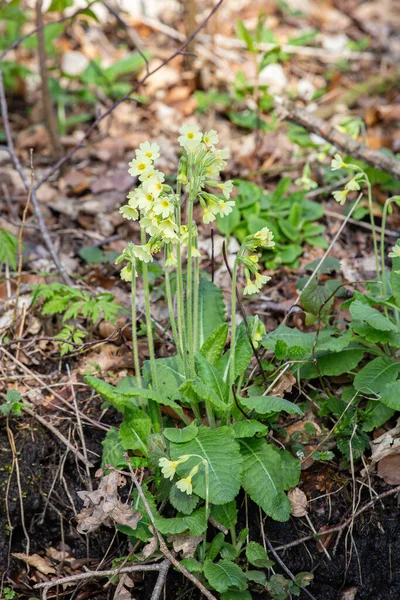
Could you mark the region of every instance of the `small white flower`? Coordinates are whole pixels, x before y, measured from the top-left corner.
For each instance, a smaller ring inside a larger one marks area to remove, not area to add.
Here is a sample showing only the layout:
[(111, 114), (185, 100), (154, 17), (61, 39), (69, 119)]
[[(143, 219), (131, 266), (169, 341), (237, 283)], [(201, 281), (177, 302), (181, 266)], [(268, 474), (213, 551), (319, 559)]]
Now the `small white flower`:
[(168, 218), (174, 211), (174, 205), (168, 197), (161, 197), (156, 199), (153, 209), (155, 215), (161, 215), (163, 219)]
[(257, 287), (259, 289), (269, 281), (271, 280), (271, 277), (264, 275), (259, 274), (261, 273), (256, 273), (255, 278), (255, 284)]
[(195, 247), (193, 245), (191, 253), (192, 258), (201, 258), (201, 254), (199, 250)]
[(123, 281), (130, 282), (132, 281), (132, 265), (133, 264), (129, 263), (127, 265), (123, 267), (120, 273), (120, 276)]
[(140, 210), (147, 211), (151, 208), (152, 208), (154, 201), (154, 197), (151, 193), (147, 192), (146, 193), (143, 189), (139, 189), (138, 191), (137, 198), (137, 205)]
[(396, 258), (400, 257), (400, 245), (398, 244), (396, 244), (392, 249), (392, 251), (388, 253), (388, 256), (391, 258)]
[(123, 206), (119, 209), (120, 215), (121, 213), (123, 217), (128, 220), (132, 220), (136, 221), (138, 219), (139, 215), (139, 214), (136, 208), (132, 208), (129, 204)]
[(259, 291), (258, 287), (250, 280), (252, 279), (247, 279), (245, 288), (244, 289), (243, 294), (246, 295), (250, 295), (257, 294)]
[(164, 238), (170, 241), (176, 241), (178, 238), (176, 234), (178, 228), (176, 224), (172, 219), (168, 218), (164, 220), (162, 220), (159, 224), (159, 228)]
[(356, 178), (353, 178), (346, 184), (345, 189), (349, 191), (358, 191), (360, 190), (360, 186)]
[(177, 260), (173, 252), (169, 252), (167, 258), (165, 262), (165, 266), (168, 267), (176, 267), (178, 263), (177, 264)]
[(211, 130), (205, 133), (203, 137), (203, 142), (207, 145), (205, 146), (210, 147), (218, 143), (219, 139), (218, 137), (218, 133), (213, 129), (211, 129)]
[(214, 221), (216, 218), (215, 214), (207, 207), (206, 206), (203, 210), (203, 216), (202, 218), (204, 223), (207, 224), (208, 224)]
[(136, 158), (138, 159), (147, 158), (154, 162), (160, 155), (160, 146), (156, 143), (151, 143), (146, 141), (141, 144), (140, 145), (138, 150), (136, 150)]
[(128, 171), (130, 175), (135, 176), (142, 175), (149, 172), (149, 171), (153, 171), (153, 167), (152, 162), (149, 158), (145, 157), (140, 158), (132, 160), (129, 164), (130, 169)]
[(151, 262), (153, 259), (149, 246), (147, 244), (145, 245), (134, 245), (133, 248), (133, 255), (139, 260), (146, 263)]
[(231, 192), (232, 194), (233, 186), (233, 181), (229, 180), (220, 184), (219, 183), (219, 188), (220, 188), (223, 194), (226, 199), (229, 199)]
[(199, 129), (198, 125), (192, 125), (186, 124), (181, 127), (179, 131), (182, 135), (178, 139), (179, 144), (183, 147), (188, 150), (194, 150), (199, 143), (201, 142), (202, 138), (202, 134)]
[(145, 229), (146, 233), (147, 233), (151, 236), (154, 236), (159, 234), (160, 232), (159, 228), (159, 224), (156, 218), (155, 218), (150, 215), (143, 217), (140, 221), (140, 226)]
[(339, 170), (339, 169), (346, 168), (346, 165), (343, 160), (340, 154), (336, 153), (334, 156), (334, 157), (331, 162), (331, 169), (332, 171)]
[(349, 191), (350, 190), (344, 190), (336, 191), (332, 193), (332, 194), (334, 198), (339, 204), (344, 205), (346, 201), (347, 195)]
[(219, 213), (221, 217), (223, 217), (228, 215), (232, 212), (234, 205), (235, 207), (235, 202), (233, 201), (221, 201), (218, 206), (219, 208)]
[(177, 488), (181, 491), (185, 492), (189, 495), (191, 495), (193, 490), (192, 484), (192, 480), (193, 476), (197, 473), (199, 469), (199, 465), (195, 465), (197, 466), (193, 467), (189, 474), (186, 478), (183, 478), (176, 483)]
[(159, 466), (162, 467), (161, 470), (164, 477), (168, 479), (172, 480), (176, 472), (177, 467), (180, 463), (180, 461), (172, 461), (164, 457), (159, 459)]
[(275, 246), (275, 242), (273, 240), (274, 235), (273, 234), (269, 229), (268, 227), (265, 227), (260, 230), (254, 234), (254, 238), (259, 241), (259, 245), (264, 248), (270, 247), (274, 247)]

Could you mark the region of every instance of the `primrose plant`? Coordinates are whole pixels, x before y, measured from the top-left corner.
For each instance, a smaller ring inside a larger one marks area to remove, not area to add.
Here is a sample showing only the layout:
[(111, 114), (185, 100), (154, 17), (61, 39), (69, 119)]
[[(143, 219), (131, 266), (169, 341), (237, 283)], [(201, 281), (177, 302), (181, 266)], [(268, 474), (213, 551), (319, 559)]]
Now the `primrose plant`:
[[(202, 536), (204, 544), (197, 544), (195, 555), (182, 561), (220, 593), (245, 591), (250, 580), (236, 563), (247, 535), (248, 530), (236, 531), (237, 513), (236, 500), (241, 488), (272, 518), (283, 521), (290, 517), (290, 502), (284, 491), (297, 485), (301, 463), (287, 451), (278, 449), (266, 440), (270, 423), (283, 410), (292, 414), (303, 414), (298, 406), (281, 398), (266, 395), (245, 397), (246, 375), (252, 359), (252, 353), (265, 335), (265, 329), (257, 316), (236, 325), (236, 304), (239, 285), (244, 275), (242, 294), (255, 294), (271, 279), (260, 272), (259, 252), (274, 246), (273, 235), (267, 227), (244, 238), (233, 265), (231, 298), (232, 310), (230, 347), (227, 348), (228, 326), (222, 292), (200, 271), (197, 226), (194, 220), (194, 205), (198, 203), (205, 224), (230, 214), (235, 204), (229, 197), (233, 188), (232, 181), (221, 181), (220, 174), (226, 165), (227, 151), (217, 148), (218, 136), (214, 129), (203, 134), (197, 126), (183, 125), (178, 140), (182, 148), (175, 186), (166, 183), (166, 175), (156, 168), (160, 150), (158, 144), (147, 142), (141, 144), (129, 166), (129, 173), (138, 179), (138, 185), (128, 196), (128, 203), (120, 208), (123, 218), (139, 222), (141, 244), (129, 243), (116, 262), (123, 265), (121, 276), (132, 287), (132, 319), (133, 357), (135, 377), (125, 378), (116, 388), (93, 376), (86, 376), (86, 382), (124, 415), (120, 428), (109, 431), (104, 442), (102, 467), (125, 468), (127, 452), (133, 467), (147, 467), (155, 474), (143, 482), (143, 490), (154, 515), (157, 527), (162, 534)], [(177, 353), (167, 358), (156, 358), (152, 328), (148, 265), (161, 250), (164, 254), (165, 284), (171, 329)], [(139, 272), (143, 283), (149, 359), (141, 368), (139, 361), (136, 300)], [(136, 530), (129, 529), (129, 535), (143, 542), (153, 536), (140, 497), (134, 495), (134, 508), (142, 514)], [(218, 543), (206, 543), (206, 532), (211, 516), (230, 532), (230, 544), (221, 533), (217, 535)], [(157, 513), (158, 502), (169, 502), (168, 518)], [(221, 568), (228, 573), (222, 580), (218, 575)], [(264, 549), (256, 544), (258, 552), (266, 555)]]

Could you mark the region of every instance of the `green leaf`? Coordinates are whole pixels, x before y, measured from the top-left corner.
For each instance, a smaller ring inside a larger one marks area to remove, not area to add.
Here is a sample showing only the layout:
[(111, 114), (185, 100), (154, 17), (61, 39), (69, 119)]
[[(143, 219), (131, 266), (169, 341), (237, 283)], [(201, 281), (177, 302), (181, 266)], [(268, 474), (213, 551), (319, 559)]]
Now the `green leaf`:
[(61, 12), (63, 11), (67, 8), (73, 5), (73, 0), (52, 0), (51, 4), (47, 10), (47, 12)]
[(377, 310), (358, 300), (355, 300), (350, 307), (350, 312), (353, 318), (357, 320), (364, 321), (372, 327), (381, 331), (397, 331), (397, 326)]
[(178, 443), (183, 443), (188, 442), (195, 438), (198, 432), (198, 428), (193, 420), (189, 426), (182, 428), (165, 428), (163, 432), (165, 438), (171, 442)]
[(248, 590), (243, 591), (229, 590), (226, 592), (221, 594), (221, 600), (252, 600), (252, 597)]
[[(246, 328), (244, 321), (242, 321), (237, 328), (235, 350), (235, 379), (244, 373), (249, 366), (253, 352), (249, 340)], [(228, 350), (217, 363), (217, 367), (224, 380), (227, 382), (230, 365), (231, 350)], [(247, 321), (249, 329), (251, 332), (254, 317), (248, 317)]]
[(387, 384), (394, 382), (396, 380), (400, 370), (400, 363), (387, 357), (377, 357), (362, 368), (357, 374), (354, 379), (354, 386), (357, 390), (361, 390), (364, 392), (368, 392), (372, 391), (378, 393), (382, 392)]
[(228, 529), (235, 526), (237, 522), (237, 516), (238, 512), (235, 500), (231, 500), (233, 501), (220, 505), (215, 505), (212, 507), (211, 514), (218, 522)]
[(122, 445), (125, 450), (138, 450), (146, 457), (148, 453), (147, 448), (147, 439), (151, 430), (151, 422), (150, 418), (143, 410), (133, 407), (128, 407), (125, 413), (124, 418), (119, 430), (119, 433)]
[(324, 376), (337, 376), (352, 371), (362, 360), (366, 349), (360, 348), (347, 348), (339, 352), (328, 352), (322, 355), (318, 355), (316, 359), (318, 364), (319, 369), (313, 364), (304, 365), (304, 366), (301, 370), (301, 376), (306, 379), (316, 378), (320, 374)]
[[(117, 61), (109, 67), (103, 70), (104, 77), (110, 82), (114, 81), (119, 77), (123, 75), (129, 75), (143, 67), (145, 63), (142, 53), (134, 52), (129, 54), (123, 58)], [(150, 57), (150, 53), (146, 51), (145, 50), (144, 54), (148, 60)]]
[(246, 579), (247, 579), (262, 586), (265, 586), (266, 582), (266, 574), (261, 571), (260, 571), (249, 570), (244, 572)]
[[(179, 356), (171, 356), (173, 357), (156, 359), (155, 366), (157, 377), (157, 389), (164, 397), (165, 395), (174, 400), (180, 399), (180, 395), (179, 388), (186, 380), (184, 373), (184, 366), (182, 361)], [(147, 381), (151, 381), (151, 370), (149, 361), (145, 361), (143, 367), (143, 376)]]
[(301, 464), (299, 460), (295, 457), (288, 451), (284, 450), (285, 451), (279, 451), (280, 456), (282, 465), (282, 483), (285, 490), (296, 487), (299, 481), (301, 472)]
[(236, 22), (236, 36), (246, 44), (247, 48), (250, 52), (254, 52), (254, 43), (251, 34), (248, 30), (244, 24), (242, 20), (238, 19)]
[[(372, 431), (386, 423), (394, 414), (395, 410), (389, 407), (383, 403), (379, 401), (373, 400), (369, 400), (363, 412), (362, 418), (363, 416), (362, 430), (366, 432)], [(396, 405), (400, 406), (400, 400), (398, 400)], [(396, 390), (399, 394), (400, 389)]]
[(372, 327), (365, 322), (357, 321), (351, 321), (351, 327), (353, 331), (370, 342), (384, 344), (382, 343), (387, 343), (392, 346), (396, 348), (400, 348), (400, 333), (395, 333), (391, 331), (384, 331), (378, 330)]
[(243, 481), (242, 486), (256, 504), (260, 506), (266, 514), (278, 521), (285, 521), (289, 519), (290, 513), (290, 503), (283, 490), (282, 469), (281, 459), (279, 453), (273, 446), (269, 445), (262, 439), (259, 440), (253, 439), (240, 440), (241, 451), (243, 458)]
[(207, 338), (203, 344), (200, 349), (200, 353), (211, 365), (215, 365), (218, 360), (221, 356), (226, 343), (228, 332), (228, 323), (223, 323), (213, 331)]
[(180, 561), (181, 565), (182, 565), (191, 573), (196, 573), (196, 572), (200, 573), (204, 570), (200, 562), (193, 558), (185, 558)]
[(249, 409), (263, 415), (283, 411), (289, 414), (294, 414), (303, 415), (303, 412), (297, 405), (282, 398), (271, 396), (251, 396), (247, 398), (240, 397), (240, 403)]
[(101, 466), (104, 470), (105, 465), (109, 465), (115, 468), (120, 469), (126, 467), (126, 461), (123, 455), (124, 451), (118, 430), (113, 426), (107, 433), (105, 438), (102, 442), (103, 449)]
[(205, 387), (209, 389), (209, 391), (213, 392), (222, 405), (222, 408), (228, 404), (229, 393), (228, 384), (222, 378), (215, 367), (208, 362), (201, 354), (196, 354), (197, 373)]
[[(241, 461), (240, 449), (231, 429), (224, 426), (217, 429), (210, 429), (201, 425), (197, 437), (190, 441), (182, 444), (171, 443), (170, 451), (172, 460), (177, 460), (181, 455), (196, 454), (208, 461), (209, 468), (209, 501), (213, 504), (224, 504), (234, 499), (239, 492), (241, 480)], [(205, 467), (201, 464), (198, 472), (193, 478), (193, 491), (202, 498), (206, 498), (205, 477)], [(199, 464), (199, 458), (193, 457), (178, 467), (178, 473), (185, 476), (194, 466)]]
[(169, 499), (173, 507), (180, 512), (186, 515), (190, 515), (196, 507), (198, 503), (199, 499), (195, 494), (189, 495), (183, 492), (176, 487), (174, 484), (171, 488), (169, 495)]
[(321, 311), (321, 315), (328, 314), (334, 302), (334, 296), (330, 297), (332, 292), (327, 285), (319, 285), (315, 278), (314, 278), (301, 295), (301, 302), (302, 306), (306, 312), (316, 315)]
[(0, 263), (8, 264), (12, 270), (16, 270), (17, 266), (17, 259), (18, 239), (6, 230), (1, 228), (0, 229)]
[(247, 585), (246, 579), (242, 571), (239, 566), (229, 560), (223, 559), (216, 563), (214, 563), (207, 559), (204, 564), (203, 572), (209, 584), (219, 593), (227, 592), (229, 588), (235, 588), (241, 591), (246, 589)]
[(395, 381), (384, 386), (382, 390), (381, 389), (380, 402), (386, 406), (394, 410), (400, 411), (400, 381)]
[(239, 553), (237, 549), (232, 544), (225, 542), (224, 542), (222, 546), (221, 551), (220, 553), (222, 558), (229, 560), (234, 560), (238, 557)]
[(261, 568), (267, 568), (273, 566), (274, 563), (270, 560), (267, 553), (263, 547), (259, 544), (253, 541), (254, 542), (249, 542), (246, 548), (246, 557), (249, 563), (256, 567)]
[(221, 324), (225, 323), (225, 316), (226, 310), (223, 298), (223, 292), (212, 282), (204, 278), (200, 280), (199, 291), (197, 321), (197, 348), (201, 348), (206, 340)]
[(245, 420), (234, 423), (233, 428), (234, 434), (236, 438), (242, 438), (253, 437), (257, 434), (259, 434), (259, 437), (264, 436), (268, 433), (268, 427), (262, 423), (256, 420)]
[(85, 376), (84, 381), (93, 389), (104, 399), (106, 400), (120, 412), (124, 415), (126, 407), (129, 403), (129, 396), (120, 391), (117, 391), (115, 387), (96, 377), (92, 376)]
[(214, 561), (217, 557), (221, 550), (224, 542), (224, 534), (220, 531), (213, 539), (208, 549), (207, 554), (207, 558), (212, 561)]

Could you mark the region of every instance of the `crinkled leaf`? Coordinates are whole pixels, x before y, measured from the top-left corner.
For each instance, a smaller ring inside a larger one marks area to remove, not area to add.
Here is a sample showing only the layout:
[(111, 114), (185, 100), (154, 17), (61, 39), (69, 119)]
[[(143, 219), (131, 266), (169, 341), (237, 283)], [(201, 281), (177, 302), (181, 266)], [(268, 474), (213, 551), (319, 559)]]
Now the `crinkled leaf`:
[(372, 391), (377, 393), (381, 393), (387, 384), (394, 382), (396, 380), (400, 370), (400, 363), (387, 357), (377, 357), (364, 366), (356, 375), (353, 383), (355, 388), (364, 392)]
[(260, 506), (266, 514), (278, 521), (285, 521), (289, 519), (290, 513), (290, 503), (283, 489), (282, 468), (282, 462), (278, 451), (273, 446), (269, 445), (262, 439), (246, 439), (240, 441), (241, 450), (243, 458), (243, 479), (242, 486), (256, 504)]
[(218, 360), (221, 356), (226, 343), (228, 332), (228, 323), (223, 323), (213, 331), (207, 338), (203, 344), (200, 349), (200, 353), (211, 365), (215, 365)]
[(245, 420), (237, 422), (233, 425), (234, 434), (236, 438), (242, 438), (253, 437), (258, 433), (259, 437), (264, 436), (268, 433), (268, 427), (262, 423), (256, 420), (250, 419), (252, 420)]
[(382, 390), (380, 396), (380, 402), (391, 409), (398, 411), (400, 411), (400, 380), (387, 384)]
[(218, 522), (228, 529), (236, 525), (238, 512), (235, 499), (229, 502), (221, 505), (215, 505), (212, 507), (211, 514)]
[(113, 426), (107, 433), (105, 438), (102, 442), (103, 449), (102, 456), (101, 468), (105, 468), (105, 465), (109, 465), (115, 468), (126, 468), (126, 461), (124, 457), (124, 450), (118, 430)]
[(266, 568), (271, 567), (274, 563), (269, 559), (268, 555), (263, 546), (253, 541), (247, 544), (246, 549), (246, 557), (250, 564), (256, 567), (261, 568)]
[(133, 407), (129, 407), (125, 413), (124, 419), (119, 430), (120, 439), (124, 450), (136, 450), (141, 452), (144, 456), (148, 456), (147, 443), (147, 439), (151, 430), (151, 422), (150, 418), (143, 410)]
[(178, 443), (184, 443), (190, 441), (196, 437), (198, 430), (195, 421), (191, 421), (193, 422), (189, 426), (182, 428), (164, 428), (163, 434), (167, 440), (171, 442)]
[(287, 450), (282, 450), (284, 451), (279, 451), (282, 467), (282, 483), (285, 490), (296, 487), (299, 481), (301, 472), (301, 464), (299, 460), (295, 457)]
[(190, 515), (196, 507), (198, 503), (199, 499), (195, 494), (189, 495), (183, 492), (176, 487), (176, 485), (173, 485), (170, 490), (169, 497), (170, 502), (174, 508), (185, 515)]
[(219, 593), (227, 592), (229, 588), (235, 588), (241, 591), (246, 589), (247, 585), (246, 579), (240, 567), (234, 563), (226, 559), (222, 559), (217, 564), (209, 560), (205, 560), (203, 571), (206, 578), (210, 585)]
[[(212, 429), (201, 426), (196, 437), (189, 442), (177, 444), (171, 443), (170, 449), (172, 460), (177, 460), (181, 455), (195, 454), (208, 461), (209, 469), (209, 501), (213, 504), (224, 504), (234, 499), (239, 491), (241, 480), (241, 465), (242, 461), (239, 446), (233, 436), (233, 432), (230, 428), (223, 426), (217, 429)], [(202, 498), (206, 498), (205, 475), (205, 466), (200, 463), (198, 472), (193, 479), (193, 491)], [(193, 457), (178, 467), (179, 475), (186, 476), (190, 469), (199, 464), (199, 458)]]
[(204, 278), (200, 280), (199, 287), (197, 322), (197, 348), (201, 348), (207, 339), (219, 326), (225, 322), (226, 308), (224, 303), (222, 291), (212, 282)]
[(215, 536), (210, 544), (210, 545), (207, 552), (207, 558), (212, 561), (214, 561), (217, 557), (221, 550), (224, 542), (224, 534), (221, 532)]

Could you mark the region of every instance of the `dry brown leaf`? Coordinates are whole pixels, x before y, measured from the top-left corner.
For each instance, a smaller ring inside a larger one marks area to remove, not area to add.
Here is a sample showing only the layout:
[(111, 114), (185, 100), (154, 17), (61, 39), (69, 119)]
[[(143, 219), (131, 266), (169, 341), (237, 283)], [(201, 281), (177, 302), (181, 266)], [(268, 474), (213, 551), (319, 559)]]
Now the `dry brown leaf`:
[[(152, 555), (158, 548), (158, 542), (157, 538), (154, 536), (150, 538), (149, 539), (147, 543), (143, 548), (142, 551), (142, 556), (143, 560), (146, 559)], [(149, 528), (153, 531), (152, 527)]]
[(289, 490), (288, 492), (288, 496), (291, 506), (291, 514), (295, 517), (303, 517), (307, 515), (307, 505), (308, 503), (306, 495), (303, 491), (296, 487)]
[(390, 455), (385, 457), (379, 461), (378, 466), (377, 473), (380, 478), (384, 480), (387, 484), (392, 485), (400, 485), (400, 454), (396, 454), (394, 455)]
[(341, 595), (340, 596), (339, 600), (354, 600), (358, 591), (358, 588), (354, 586), (352, 586), (343, 591)]
[(128, 574), (121, 574), (113, 599), (114, 600), (134, 600), (134, 599), (129, 589), (134, 587), (134, 584)]
[[(323, 552), (325, 553), (327, 549), (334, 534), (335, 533), (331, 533), (327, 535), (324, 535), (317, 541), (316, 548), (318, 552)], [(329, 526), (321, 526), (318, 532), (319, 534), (330, 528)]]
[(175, 535), (169, 536), (168, 540), (172, 542), (174, 551), (178, 553), (178, 552), (182, 552), (182, 558), (193, 558), (196, 550), (199, 545), (203, 539), (203, 535), (197, 536), (189, 536), (184, 534)]
[(291, 373), (285, 372), (279, 379), (276, 385), (271, 391), (270, 395), (279, 397), (283, 398), (286, 391), (289, 394), (292, 390), (293, 386), (296, 382), (296, 379)]
[(64, 561), (72, 558), (73, 557), (71, 553), (65, 550), (58, 550), (54, 547), (50, 547), (46, 549), (46, 553), (48, 557), (58, 562), (64, 562)]
[(13, 553), (12, 556), (27, 563), (30, 566), (35, 568), (39, 571), (44, 574), (55, 574), (56, 570), (49, 563), (46, 559), (37, 554), (29, 555), (22, 553)]
[(136, 529), (138, 523), (142, 516), (141, 513), (135, 511), (128, 505), (121, 502), (118, 495), (118, 488), (124, 486), (126, 482), (125, 478), (112, 470), (111, 473), (103, 477), (97, 490), (91, 492), (87, 491), (82, 491), (78, 492), (78, 496), (84, 500), (84, 507), (77, 517), (78, 525), (77, 530), (81, 533), (89, 533), (96, 530), (99, 526), (103, 524), (111, 527), (114, 523), (118, 523)]
[(87, 368), (88, 363), (95, 363), (100, 367), (102, 372), (113, 371), (132, 367), (132, 356), (129, 348), (122, 346), (119, 347), (112, 344), (103, 344), (100, 348), (89, 353), (82, 358), (81, 368)]

